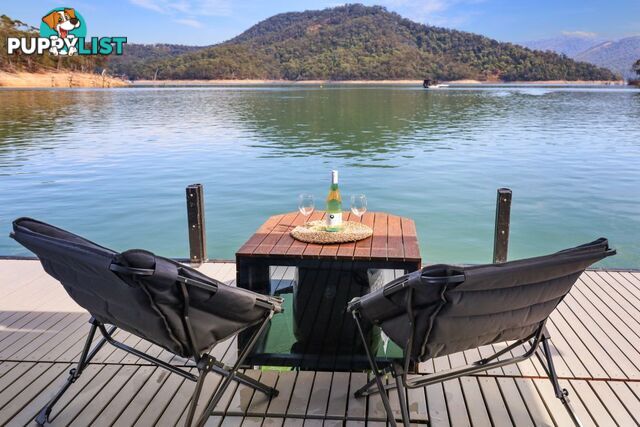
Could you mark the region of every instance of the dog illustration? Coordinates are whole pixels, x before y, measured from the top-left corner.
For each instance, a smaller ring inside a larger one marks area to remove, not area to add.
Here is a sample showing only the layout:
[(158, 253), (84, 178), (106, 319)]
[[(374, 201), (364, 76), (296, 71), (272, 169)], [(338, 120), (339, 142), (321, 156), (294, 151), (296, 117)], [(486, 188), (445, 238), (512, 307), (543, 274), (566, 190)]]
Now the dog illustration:
[(53, 30), (57, 32), (60, 38), (67, 38), (67, 36), (70, 31), (80, 27), (80, 21), (76, 16), (74, 9), (70, 8), (59, 11), (54, 11), (42, 18), (42, 21)]

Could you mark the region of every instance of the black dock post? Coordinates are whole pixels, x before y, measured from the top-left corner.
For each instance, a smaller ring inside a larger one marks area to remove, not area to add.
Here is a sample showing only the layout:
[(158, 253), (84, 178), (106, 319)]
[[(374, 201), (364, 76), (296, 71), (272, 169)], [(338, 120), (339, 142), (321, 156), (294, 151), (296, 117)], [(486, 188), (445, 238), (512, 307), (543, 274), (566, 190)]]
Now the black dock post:
[(188, 228), (190, 252), (190, 262), (199, 265), (207, 260), (206, 240), (204, 207), (203, 186), (199, 184), (188, 185), (186, 189)]
[(512, 196), (512, 191), (507, 188), (501, 188), (497, 190), (496, 214), (495, 221), (494, 242), (493, 263), (501, 263), (507, 261), (510, 224), (510, 212)]

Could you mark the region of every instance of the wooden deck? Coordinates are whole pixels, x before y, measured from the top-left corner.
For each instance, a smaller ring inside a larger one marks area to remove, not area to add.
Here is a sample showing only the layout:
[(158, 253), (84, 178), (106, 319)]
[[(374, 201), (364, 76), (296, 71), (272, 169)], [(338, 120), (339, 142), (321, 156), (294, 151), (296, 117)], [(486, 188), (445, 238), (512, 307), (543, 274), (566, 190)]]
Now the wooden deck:
[[(551, 317), (548, 327), (552, 336), (554, 356), (562, 386), (567, 388), (578, 416), (586, 426), (640, 426), (640, 273), (624, 271), (589, 271), (580, 278), (579, 283)], [(65, 379), (73, 361), (78, 358), (88, 326), (88, 315), (70, 300), (60, 285), (47, 275), (36, 261), (0, 260), (0, 425), (26, 425)], [(176, 425), (182, 421), (194, 384), (107, 345), (54, 408), (52, 425), (142, 425)], [(537, 359), (523, 363), (408, 392), (413, 423), (424, 424), (428, 416), (434, 426), (494, 426), (571, 425), (568, 415), (553, 394), (551, 385)], [(355, 425), (385, 426), (385, 414), (379, 397), (354, 399), (351, 392), (366, 382), (367, 373), (251, 370), (248, 374), (277, 387), (281, 394), (270, 401), (243, 386), (232, 386), (207, 425), (214, 426), (287, 426)], [(436, 359), (420, 367), (425, 371), (459, 365), (478, 359), (488, 347)], [(118, 332), (118, 338), (128, 344), (176, 364), (184, 365), (185, 361), (123, 332)], [(224, 281), (233, 282), (235, 273), (234, 263), (212, 263), (201, 266), (203, 272)], [(229, 363), (235, 356), (235, 343), (219, 345), (214, 353)], [(202, 397), (207, 398), (220, 377), (211, 374)], [(292, 271), (280, 267), (273, 274), (275, 281), (286, 278)]]

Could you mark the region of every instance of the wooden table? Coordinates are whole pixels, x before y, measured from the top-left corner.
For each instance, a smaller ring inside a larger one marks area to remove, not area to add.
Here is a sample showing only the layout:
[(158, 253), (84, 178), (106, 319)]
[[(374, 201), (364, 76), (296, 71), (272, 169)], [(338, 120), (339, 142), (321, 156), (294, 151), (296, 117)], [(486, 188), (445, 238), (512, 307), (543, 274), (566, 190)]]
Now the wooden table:
[[(353, 243), (324, 245), (307, 243), (296, 240), (290, 235), (290, 231), (298, 225), (304, 224), (306, 218), (297, 212), (271, 216), (247, 241), (236, 253), (237, 279), (238, 286), (244, 287), (258, 291), (262, 289), (266, 291), (264, 280), (268, 280), (268, 273), (263, 267), (271, 265), (299, 265), (301, 260), (335, 260), (371, 263), (384, 263), (386, 267), (413, 271), (420, 268), (422, 264), (414, 220), (380, 212), (367, 212), (360, 218), (348, 212), (343, 213), (344, 220), (361, 222), (373, 228), (372, 237)], [(309, 217), (308, 221), (324, 219), (325, 212), (316, 211)]]
[[(296, 366), (305, 369), (353, 369), (353, 355), (358, 349), (344, 348), (346, 339), (352, 348), (356, 340), (352, 319), (345, 319), (345, 307), (349, 299), (370, 292), (372, 272), (386, 271), (406, 273), (420, 269), (422, 264), (414, 220), (380, 212), (366, 212), (361, 219), (347, 211), (343, 215), (344, 220), (357, 221), (370, 225), (374, 234), (369, 238), (353, 243), (325, 245), (303, 243), (292, 238), (289, 231), (307, 221), (324, 219), (325, 212), (317, 211), (307, 218), (296, 212), (271, 216), (247, 241), (236, 253), (237, 286), (265, 294), (290, 295), (292, 306), (285, 315), (294, 320), (289, 323), (291, 331), (271, 331), (282, 336), (292, 336), (298, 348), (280, 352), (267, 351), (268, 344), (258, 345), (247, 361), (252, 365), (275, 365)], [(270, 279), (270, 270), (277, 266), (296, 267), (296, 274), (289, 287), (275, 288)], [(326, 350), (340, 353), (338, 359), (325, 357)], [(336, 338), (331, 334), (338, 324), (342, 336)], [(319, 342), (314, 344), (309, 342), (310, 336)], [(348, 363), (342, 363), (346, 356)]]

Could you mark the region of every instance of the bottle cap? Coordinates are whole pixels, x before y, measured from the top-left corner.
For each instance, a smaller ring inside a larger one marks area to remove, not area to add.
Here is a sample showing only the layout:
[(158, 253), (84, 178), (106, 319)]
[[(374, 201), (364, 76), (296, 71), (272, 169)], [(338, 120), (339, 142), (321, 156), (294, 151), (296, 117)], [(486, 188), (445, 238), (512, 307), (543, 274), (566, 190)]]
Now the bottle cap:
[(331, 180), (332, 184), (338, 184), (338, 171), (336, 170), (332, 170), (331, 175)]

